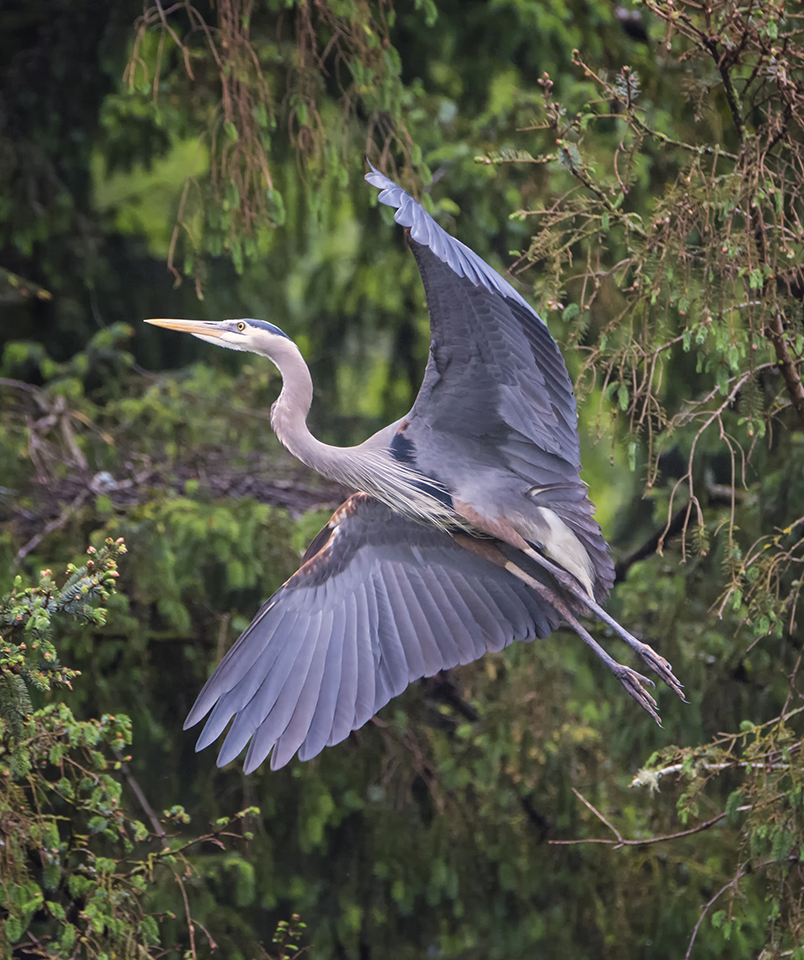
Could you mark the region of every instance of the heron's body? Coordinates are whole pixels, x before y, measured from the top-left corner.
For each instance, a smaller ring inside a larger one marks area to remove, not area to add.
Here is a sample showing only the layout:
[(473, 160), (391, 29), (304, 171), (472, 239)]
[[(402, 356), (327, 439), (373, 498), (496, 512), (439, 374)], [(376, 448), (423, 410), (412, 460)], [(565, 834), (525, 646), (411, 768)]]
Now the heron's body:
[(588, 610), (607, 622), (681, 695), (669, 664), (612, 620), (601, 608), (614, 581), (614, 568), (582, 480), (575, 401), (563, 358), (543, 322), (521, 296), (473, 252), (445, 233), (404, 191), (373, 169), (366, 179), (381, 189), (380, 200), (396, 209), (420, 269), (428, 299), (432, 335), (429, 360), (420, 392), (409, 414), (357, 446), (339, 449), (317, 441), (305, 426), (314, 393), (309, 371), (297, 347), (281, 330), (263, 321), (152, 321), (231, 348), (263, 353), (278, 366), (284, 386), (272, 409), (271, 424), (279, 440), (307, 466), (355, 491), (311, 545), (301, 569), (270, 599), (209, 680), (187, 720), (190, 725), (212, 710), (198, 749), (215, 740), (235, 715), (218, 763), (231, 761), (251, 738), (246, 770), (254, 769), (272, 750), (271, 767), (283, 766), (297, 750), (304, 760), (358, 728), (412, 680), (468, 661), (513, 641), (547, 636), (564, 619), (589, 643), (646, 710), (659, 719), (641, 676), (612, 660), (578, 622), (577, 615)]
[[(573, 484), (557, 481), (534, 489), (527, 463), (510, 454), (505, 472), (494, 449), (505, 449), (490, 431), (480, 432), (471, 439), (442, 434), (413, 413), (379, 431), (363, 443), (353, 447), (333, 448), (316, 440), (305, 427), (313, 392), (309, 372), (296, 345), (289, 339), (277, 347), (272, 358), (283, 375), (283, 389), (272, 409), (271, 425), (280, 441), (302, 462), (338, 483), (367, 493), (411, 519), (450, 530), (462, 530), (479, 534), (493, 534), (504, 517), (520, 536), (561, 561), (590, 594), (604, 600), (613, 579), (613, 568), (597, 524), (593, 522), (584, 532), (593, 550), (596, 546), (604, 564), (602, 574), (596, 572), (588, 550), (572, 528), (551, 505), (562, 511), (568, 494), (577, 497), (571, 504), (586, 503), (591, 518), (592, 508), (580, 479)], [(445, 457), (428, 463), (429, 443), (416, 443), (423, 436), (435, 442)], [(512, 445), (510, 435), (502, 439)]]

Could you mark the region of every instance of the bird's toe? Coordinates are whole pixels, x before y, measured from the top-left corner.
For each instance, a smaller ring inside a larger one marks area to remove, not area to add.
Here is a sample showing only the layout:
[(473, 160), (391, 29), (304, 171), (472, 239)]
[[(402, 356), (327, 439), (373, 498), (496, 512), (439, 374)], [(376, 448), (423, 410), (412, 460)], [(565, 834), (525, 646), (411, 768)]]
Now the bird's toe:
[(647, 688), (654, 688), (655, 684), (650, 679), (623, 665), (618, 665), (619, 669), (614, 672), (626, 690), (655, 721), (661, 727), (656, 701)]
[(648, 644), (643, 644), (643, 648), (639, 652), (643, 659), (675, 693), (679, 696), (682, 701), (686, 701), (683, 691), (683, 687), (674, 674), (671, 664), (663, 657), (657, 653)]

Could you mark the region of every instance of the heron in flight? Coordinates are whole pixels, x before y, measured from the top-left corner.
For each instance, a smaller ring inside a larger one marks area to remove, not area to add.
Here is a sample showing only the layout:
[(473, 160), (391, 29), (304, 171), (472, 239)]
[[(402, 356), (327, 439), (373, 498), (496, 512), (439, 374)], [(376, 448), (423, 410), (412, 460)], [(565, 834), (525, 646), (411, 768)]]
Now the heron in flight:
[(431, 346), (422, 385), (410, 413), (358, 445), (339, 449), (313, 438), (305, 422), (314, 396), (310, 372), (297, 346), (279, 327), (258, 319), (202, 321), (155, 319), (146, 322), (191, 334), (212, 344), (265, 356), (277, 366), (284, 384), (271, 412), (271, 427), (284, 446), (308, 467), (354, 491), (309, 546), (300, 568), (265, 604), (207, 681), (187, 719), (185, 729), (209, 715), (196, 747), (199, 751), (216, 740), (234, 717), (218, 757), (219, 767), (235, 759), (250, 741), (244, 769), (249, 774), (271, 754), (271, 769), (281, 768), (297, 753), (307, 761), (361, 727), (412, 681), (466, 663), (518, 641), (546, 638), (564, 620), (595, 652), (643, 708), (659, 722), (651, 680), (612, 659), (578, 620), (590, 613), (613, 629), (683, 699), (682, 688), (666, 660), (619, 625), (602, 607), (614, 582), (614, 567), (582, 480), (575, 399), (564, 361), (543, 320), (513, 287), (471, 250), (448, 234), (404, 191), (372, 166), (365, 180), (380, 191), (378, 201), (394, 208), (421, 273), (430, 312)]

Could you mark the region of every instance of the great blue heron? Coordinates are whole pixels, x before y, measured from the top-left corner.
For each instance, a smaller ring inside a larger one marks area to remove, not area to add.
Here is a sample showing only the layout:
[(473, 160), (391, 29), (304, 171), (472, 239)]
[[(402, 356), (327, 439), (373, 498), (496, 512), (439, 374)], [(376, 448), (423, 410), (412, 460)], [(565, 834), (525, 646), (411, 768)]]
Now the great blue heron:
[(430, 313), (432, 340), (423, 383), (410, 413), (355, 447), (335, 448), (316, 440), (305, 425), (313, 394), (312, 378), (298, 348), (279, 327), (261, 320), (196, 321), (156, 319), (147, 322), (191, 334), (213, 344), (264, 355), (278, 367), (284, 384), (271, 412), (271, 425), (282, 444), (309, 468), (355, 490), (309, 546), (300, 569), (268, 600), (207, 682), (186, 720), (185, 729), (211, 713), (197, 744), (199, 750), (214, 742), (235, 717), (216, 762), (226, 765), (251, 741), (244, 765), (249, 774), (272, 752), (271, 769), (283, 767), (297, 753), (305, 761), (357, 730), (412, 681), (467, 662), (519, 640), (547, 637), (564, 619), (599, 656), (643, 708), (658, 722), (651, 681), (611, 658), (580, 623), (577, 616), (589, 611), (617, 632), (683, 700), (682, 689), (666, 660), (626, 631), (601, 608), (614, 581), (614, 567), (582, 481), (575, 400), (563, 358), (543, 321), (517, 291), (471, 250), (445, 232), (406, 192), (372, 167), (365, 180), (380, 190), (379, 201), (394, 208), (422, 275)]

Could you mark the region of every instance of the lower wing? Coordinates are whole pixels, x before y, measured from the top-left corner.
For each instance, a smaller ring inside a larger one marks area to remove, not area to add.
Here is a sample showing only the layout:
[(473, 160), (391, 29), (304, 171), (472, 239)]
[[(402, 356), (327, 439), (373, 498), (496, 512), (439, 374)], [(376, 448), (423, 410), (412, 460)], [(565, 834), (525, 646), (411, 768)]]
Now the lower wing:
[(300, 569), (268, 600), (205, 685), (185, 723), (185, 730), (210, 713), (196, 748), (201, 750), (219, 737), (231, 718), (235, 718), (218, 757), (218, 766), (231, 762), (251, 740), (244, 769), (249, 774), (272, 752), (271, 769), (281, 768), (297, 753), (304, 761), (346, 738), (413, 681), (479, 658), (487, 651), (498, 651), (514, 641), (545, 637), (558, 626), (559, 615), (545, 600), (499, 566), (464, 548), (449, 533), (408, 520), (364, 493), (350, 496), (315, 539)]

